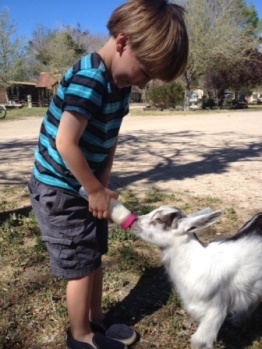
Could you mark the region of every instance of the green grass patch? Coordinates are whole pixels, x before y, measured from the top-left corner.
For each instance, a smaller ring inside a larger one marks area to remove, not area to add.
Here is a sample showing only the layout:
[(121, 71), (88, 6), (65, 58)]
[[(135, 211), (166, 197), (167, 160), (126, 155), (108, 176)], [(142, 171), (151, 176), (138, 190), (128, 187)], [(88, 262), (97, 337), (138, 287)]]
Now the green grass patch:
[(145, 105), (141, 105), (141, 108), (140, 106), (136, 108), (130, 108), (130, 110), (129, 114), (132, 116), (162, 116), (160, 115), (167, 116), (195, 115), (198, 114), (214, 114), (214, 113), (218, 114), (222, 114), (226, 112), (234, 113), (235, 112), (247, 112), (258, 111), (262, 111), (262, 105), (251, 105), (246, 109), (221, 109), (202, 110), (204, 109), (196, 110), (191, 110), (187, 111), (179, 110), (170, 110), (166, 109), (162, 110), (144, 110)]
[(4, 122), (12, 120), (16, 120), (25, 118), (30, 117), (43, 117), (45, 114), (47, 110), (47, 108), (39, 107), (34, 107), (30, 108), (24, 107), (23, 108), (19, 108), (7, 109), (7, 113), (4, 119), (0, 119), (0, 122)]
[[(129, 115), (134, 116), (153, 116), (166, 115), (164, 116), (171, 115), (169, 116), (184, 115), (206, 114), (215, 113), (225, 113), (226, 110), (207, 110), (185, 111), (178, 111), (168, 110), (158, 111), (160, 110), (144, 111), (143, 109), (146, 105), (137, 104), (138, 108), (131, 108)], [(5, 118), (0, 120), (0, 122), (4, 122), (12, 120), (16, 120), (25, 118), (30, 117), (43, 117), (47, 111), (47, 107), (33, 107), (31, 108), (25, 107), (21, 108), (7, 109), (7, 113)], [(250, 105), (248, 109), (243, 110), (244, 112), (255, 111), (262, 111), (262, 105)], [(238, 112), (242, 110), (230, 110), (229, 109), (230, 113), (234, 112)]]

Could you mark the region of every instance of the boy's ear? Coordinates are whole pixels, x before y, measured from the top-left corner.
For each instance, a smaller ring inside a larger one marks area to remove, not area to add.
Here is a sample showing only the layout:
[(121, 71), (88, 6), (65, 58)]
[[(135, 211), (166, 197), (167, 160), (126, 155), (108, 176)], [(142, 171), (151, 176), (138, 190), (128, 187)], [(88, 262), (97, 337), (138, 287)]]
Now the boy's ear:
[(127, 40), (124, 34), (118, 34), (118, 35), (116, 39), (116, 45), (117, 53), (118, 51), (121, 55), (124, 50), (127, 44)]

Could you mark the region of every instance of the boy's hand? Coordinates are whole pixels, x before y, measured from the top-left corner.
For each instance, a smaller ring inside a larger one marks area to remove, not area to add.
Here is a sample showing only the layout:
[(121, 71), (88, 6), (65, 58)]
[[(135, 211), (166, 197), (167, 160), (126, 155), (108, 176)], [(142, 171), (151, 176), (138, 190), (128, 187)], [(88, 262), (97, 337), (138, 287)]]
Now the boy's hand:
[(89, 210), (92, 214), (95, 217), (99, 219), (109, 219), (110, 217), (110, 212), (109, 207), (110, 209), (110, 202), (111, 198), (117, 199), (118, 198), (118, 194), (106, 188), (103, 188), (93, 193), (89, 193)]

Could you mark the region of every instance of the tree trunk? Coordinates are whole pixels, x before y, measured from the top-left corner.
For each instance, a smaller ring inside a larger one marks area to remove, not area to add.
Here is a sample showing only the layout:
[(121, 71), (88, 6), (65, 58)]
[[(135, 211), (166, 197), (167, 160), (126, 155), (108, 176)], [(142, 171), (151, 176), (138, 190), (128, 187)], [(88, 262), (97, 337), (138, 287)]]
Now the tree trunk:
[(184, 73), (185, 83), (185, 91), (184, 106), (184, 110), (187, 111), (188, 111), (190, 106), (191, 88), (191, 75), (189, 71), (186, 71), (185, 75)]

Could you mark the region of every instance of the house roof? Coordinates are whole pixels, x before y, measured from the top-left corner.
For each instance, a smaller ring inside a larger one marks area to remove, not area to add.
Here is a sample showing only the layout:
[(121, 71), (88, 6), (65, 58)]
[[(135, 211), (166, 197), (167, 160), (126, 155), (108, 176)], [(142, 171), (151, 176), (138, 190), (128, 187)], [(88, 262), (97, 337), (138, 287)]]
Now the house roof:
[(10, 81), (11, 84), (16, 85), (20, 85), (31, 86), (35, 86), (36, 84), (35, 82), (31, 82), (27, 81), (23, 82), (24, 81)]
[(35, 87), (38, 88), (43, 88), (52, 89), (52, 86), (59, 81), (54, 77), (54, 76), (50, 74), (45, 72), (41, 72), (39, 76), (38, 80)]

